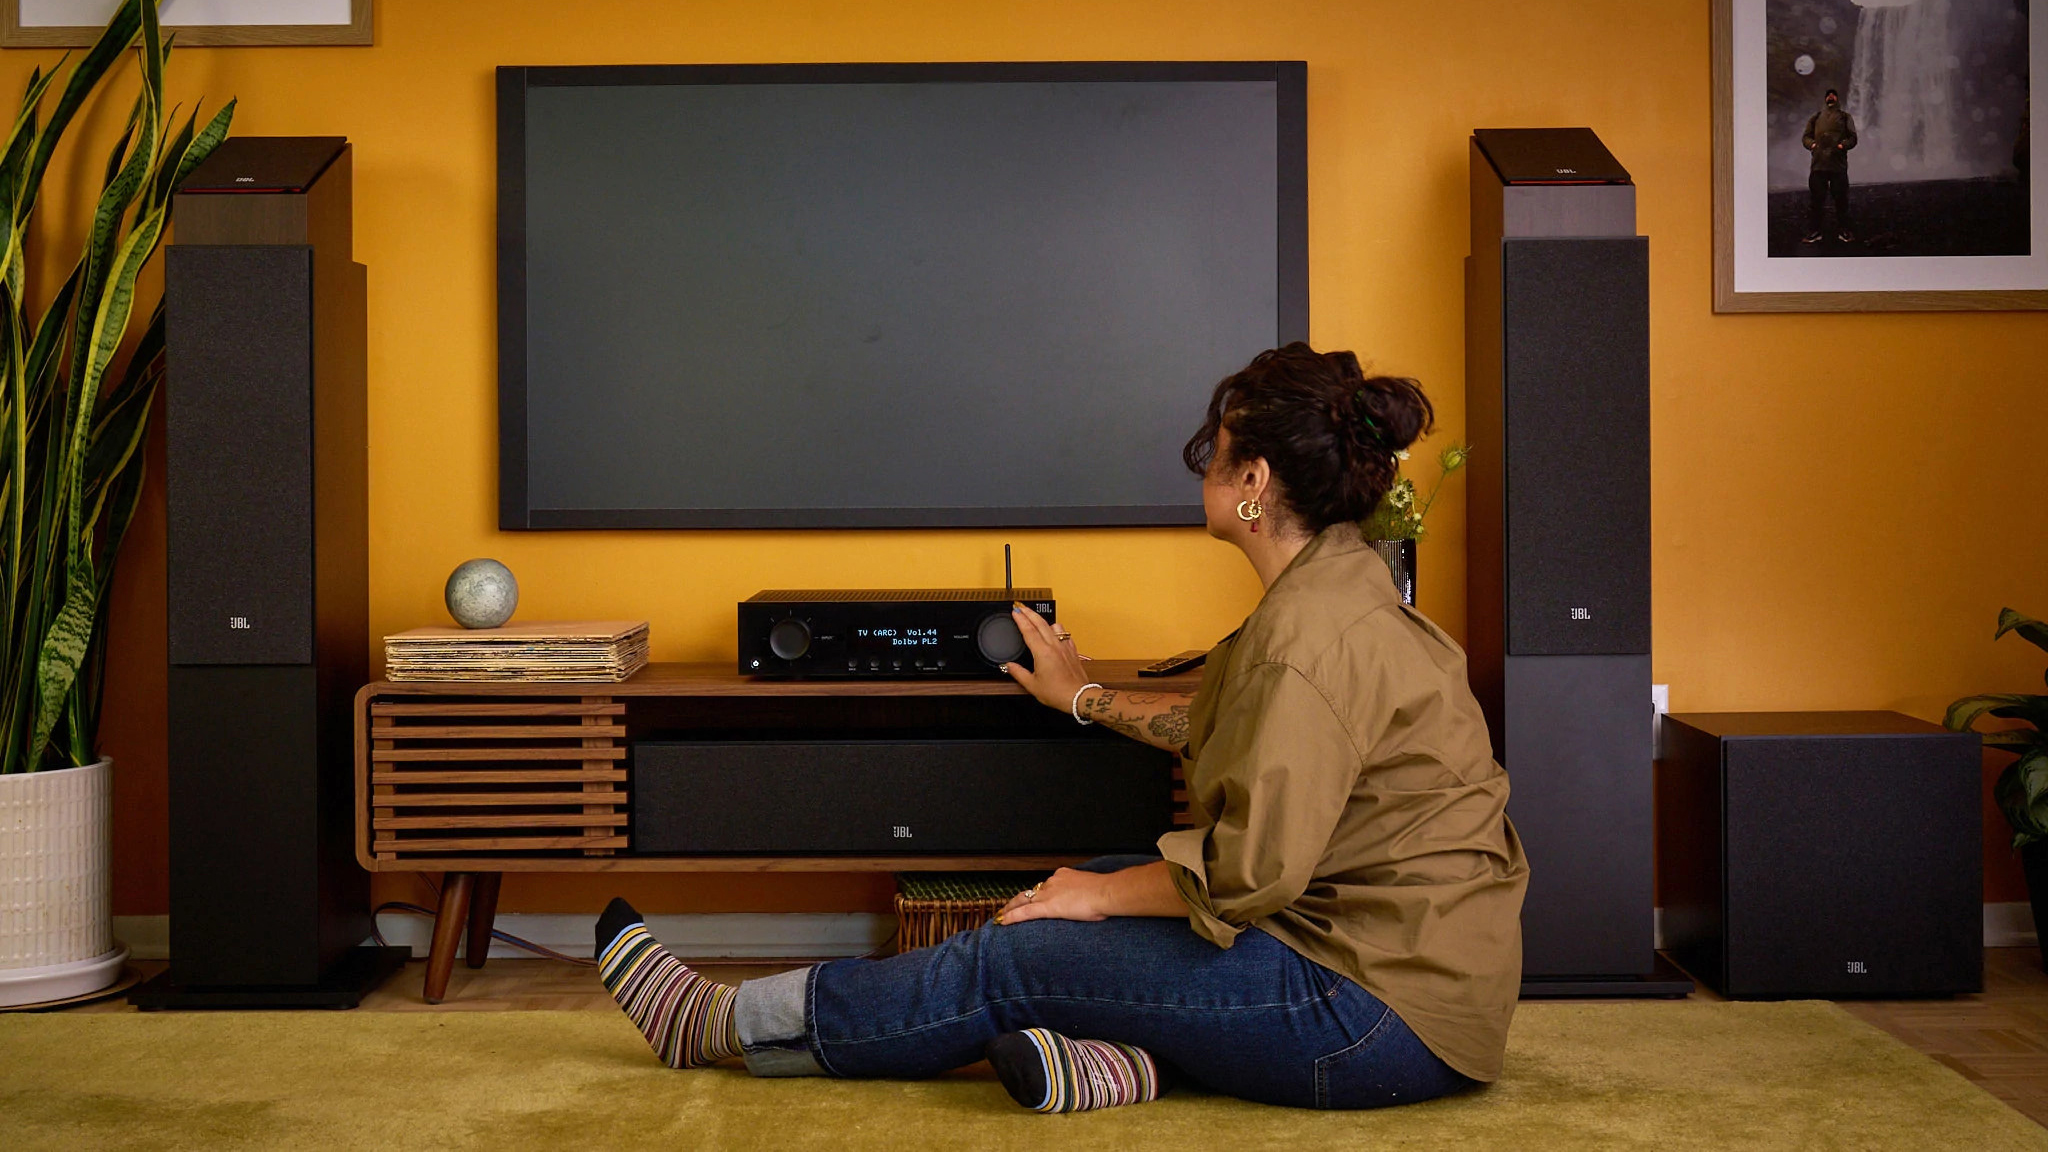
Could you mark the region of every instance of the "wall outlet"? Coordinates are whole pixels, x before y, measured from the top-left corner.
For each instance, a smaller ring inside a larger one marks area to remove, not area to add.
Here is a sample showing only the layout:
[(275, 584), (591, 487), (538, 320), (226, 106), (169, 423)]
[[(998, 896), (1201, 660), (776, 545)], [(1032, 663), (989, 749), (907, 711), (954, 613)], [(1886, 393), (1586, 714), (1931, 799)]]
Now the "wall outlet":
[(1653, 758), (1662, 760), (1664, 752), (1662, 737), (1662, 717), (1669, 711), (1669, 684), (1652, 684), (1653, 719)]

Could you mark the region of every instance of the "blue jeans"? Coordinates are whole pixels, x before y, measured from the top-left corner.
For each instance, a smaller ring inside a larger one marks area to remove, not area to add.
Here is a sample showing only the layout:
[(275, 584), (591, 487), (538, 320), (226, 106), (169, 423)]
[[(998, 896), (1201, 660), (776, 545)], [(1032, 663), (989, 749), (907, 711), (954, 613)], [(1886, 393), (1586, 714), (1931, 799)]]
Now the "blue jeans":
[[(1198, 936), (1183, 919), (1118, 917), (1098, 922), (1039, 920), (960, 933), (938, 945), (880, 960), (840, 960), (744, 984), (734, 1014), (750, 1071), (758, 1075), (920, 1078), (974, 1063), (996, 1035), (1040, 1026), (1068, 1036), (1137, 1044), (1210, 1089), (1262, 1103), (1321, 1108), (1366, 1108), (1431, 1099), (1473, 1084), (1430, 1051), (1388, 1006), (1347, 978), (1305, 959), (1262, 931), (1247, 930), (1226, 950)], [(1150, 862), (1151, 857), (1107, 857), (1082, 866), (1103, 873)]]

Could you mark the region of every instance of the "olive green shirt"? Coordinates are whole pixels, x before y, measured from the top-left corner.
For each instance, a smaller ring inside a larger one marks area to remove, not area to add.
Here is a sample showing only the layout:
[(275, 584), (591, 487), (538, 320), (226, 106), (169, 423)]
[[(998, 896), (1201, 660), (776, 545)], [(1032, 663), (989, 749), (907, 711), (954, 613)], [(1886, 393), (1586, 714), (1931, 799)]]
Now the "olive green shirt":
[(1384, 561), (1348, 522), (1323, 531), (1281, 574), (1240, 629), (1212, 651), (1190, 713), (1187, 777), (1190, 809), (1197, 826), (1168, 833), (1158, 843), (1196, 932), (1225, 949), (1253, 925), (1320, 965), (1349, 977), (1393, 1008), (1428, 1047), (1456, 1070), (1479, 1081), (1498, 1078), (1521, 975), (1520, 913), (1528, 872), (1520, 843), (1505, 814), (1509, 779), (1492, 758), (1488, 730), (1468, 685), (1463, 652), (1439, 628), (1399, 599)]

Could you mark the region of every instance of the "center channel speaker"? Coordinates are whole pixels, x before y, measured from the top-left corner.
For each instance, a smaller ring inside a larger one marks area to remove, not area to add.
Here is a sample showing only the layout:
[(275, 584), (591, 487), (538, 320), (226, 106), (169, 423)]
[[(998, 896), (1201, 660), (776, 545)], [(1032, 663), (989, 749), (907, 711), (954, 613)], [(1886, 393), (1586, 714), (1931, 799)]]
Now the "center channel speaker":
[(776, 734), (741, 734), (728, 739), (644, 740), (633, 745), (633, 851), (637, 854), (1057, 854), (1092, 855), (1153, 851), (1157, 838), (1172, 828), (1172, 755), (1119, 736), (950, 737), (869, 733), (799, 737)]
[(175, 240), (165, 249), (170, 889), (170, 969), (130, 997), (143, 1008), (238, 1006), (349, 1006), (382, 976), (401, 951), (358, 948), (370, 931), (367, 876), (353, 860), (351, 699), (368, 674), (365, 341), (365, 271), (352, 260), (351, 153), (344, 138), (234, 137), (223, 142), (175, 195)]
[(1470, 143), (1472, 253), (1467, 266), (1467, 415), (1470, 440), (1485, 447), (1471, 459), (1468, 512), (1468, 653), (1471, 679), (1513, 789), (1508, 810), (1528, 853), (1532, 873), (1523, 913), (1525, 995), (1684, 995), (1690, 982), (1661, 976), (1654, 941), (1650, 568), (1648, 240), (1636, 234), (1634, 187), (1627, 172), (1588, 128), (1478, 130)]

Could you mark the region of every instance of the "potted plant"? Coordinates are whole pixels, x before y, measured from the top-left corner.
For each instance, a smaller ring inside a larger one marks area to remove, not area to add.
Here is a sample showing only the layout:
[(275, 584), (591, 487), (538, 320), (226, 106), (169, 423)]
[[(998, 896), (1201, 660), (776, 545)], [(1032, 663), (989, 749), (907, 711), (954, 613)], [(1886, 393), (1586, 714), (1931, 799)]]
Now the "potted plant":
[[(0, 828), (0, 1004), (32, 1003), (86, 994), (116, 980), (125, 953), (112, 938), (108, 891), (111, 762), (98, 752), (97, 737), (106, 656), (104, 603), (118, 549), (140, 499), (148, 415), (163, 372), (164, 316), (160, 300), (123, 360), (139, 275), (164, 236), (176, 187), (226, 137), (233, 102), (198, 129), (196, 110), (179, 125), (163, 105), (164, 45), (153, 0), (123, 0), (95, 45), (71, 67), (51, 105), (58, 70), (34, 70), (0, 156), (0, 332), (0, 580)], [(133, 45), (141, 84), (125, 128), (105, 163), (83, 250), (53, 292), (38, 301), (29, 229), (51, 160), (74, 117)]]
[[(2048, 934), (2048, 733), (2048, 695), (1989, 694), (1965, 697), (1950, 704), (1943, 723), (1953, 731), (1977, 731), (1976, 722), (1985, 715), (2023, 722), (2017, 726), (1979, 732), (1986, 747), (2012, 753), (2017, 757), (2005, 767), (1994, 785), (1994, 797), (2014, 832), (2013, 847), (2020, 852), (2038, 934)], [(2013, 633), (2048, 651), (2048, 625), (2005, 607), (2000, 613), (1994, 639)]]
[[(1417, 543), (1426, 532), (1425, 519), (1446, 479), (1466, 464), (1472, 450), (1468, 444), (1459, 441), (1448, 446), (1438, 454), (1439, 473), (1428, 494), (1418, 502), (1414, 482), (1406, 477), (1400, 478), (1361, 527), (1363, 533), (1387, 563), (1405, 603), (1413, 606), (1416, 602)], [(1395, 454), (1404, 461), (1410, 457), (1407, 450)]]

